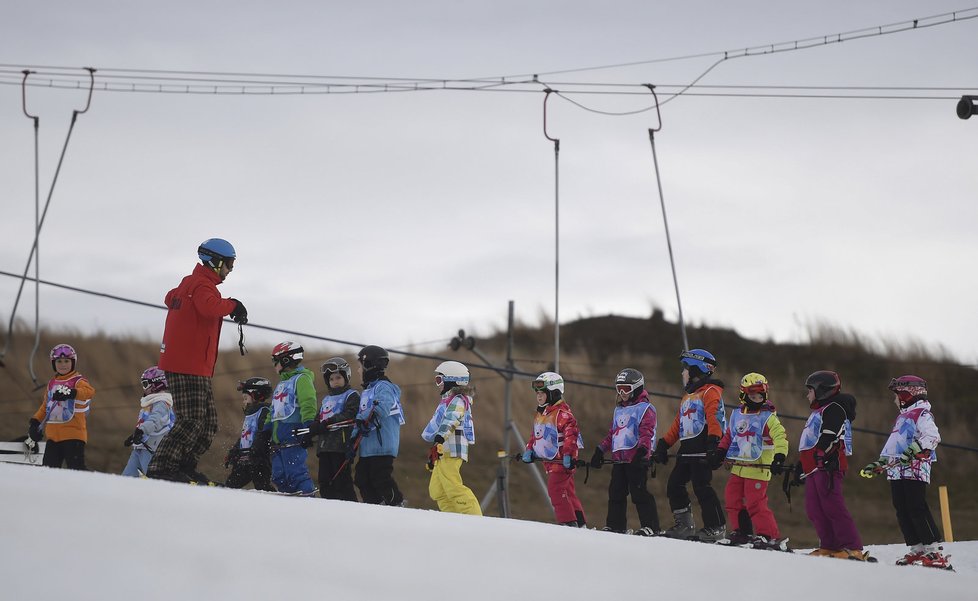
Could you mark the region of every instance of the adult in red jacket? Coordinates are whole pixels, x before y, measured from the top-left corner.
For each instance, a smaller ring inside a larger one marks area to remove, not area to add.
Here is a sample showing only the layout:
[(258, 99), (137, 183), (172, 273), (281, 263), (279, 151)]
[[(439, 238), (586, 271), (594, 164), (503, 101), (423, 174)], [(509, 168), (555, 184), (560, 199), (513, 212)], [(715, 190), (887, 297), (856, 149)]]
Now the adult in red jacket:
[(176, 419), (173, 427), (160, 443), (148, 468), (147, 477), (186, 482), (210, 482), (196, 470), (199, 458), (210, 446), (218, 426), (211, 383), (224, 315), (229, 315), (239, 324), (247, 324), (247, 312), (240, 300), (222, 298), (217, 289), (233, 268), (236, 255), (233, 246), (224, 239), (213, 238), (199, 245), (198, 253), (201, 263), (173, 289), (166, 294), (165, 301), (168, 310), (158, 364), (166, 373)]

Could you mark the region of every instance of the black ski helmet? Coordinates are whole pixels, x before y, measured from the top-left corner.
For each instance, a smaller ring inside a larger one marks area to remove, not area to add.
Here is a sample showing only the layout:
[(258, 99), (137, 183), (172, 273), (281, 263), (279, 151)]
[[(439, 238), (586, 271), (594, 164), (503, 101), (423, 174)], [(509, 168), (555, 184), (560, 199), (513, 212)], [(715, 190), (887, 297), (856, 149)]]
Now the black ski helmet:
[(260, 377), (253, 377), (237, 383), (237, 391), (248, 394), (257, 402), (264, 402), (272, 395), (272, 388), (268, 379)]
[(390, 358), (388, 353), (384, 348), (374, 345), (370, 345), (361, 349), (357, 356), (357, 360), (362, 366), (365, 374), (375, 371), (384, 371), (388, 367)]
[(628, 394), (627, 399), (633, 399), (644, 390), (644, 375), (636, 369), (632, 368), (625, 368), (618, 373), (616, 377), (616, 392)]
[(332, 391), (332, 388), (329, 383), (330, 377), (333, 373), (338, 373), (342, 374), (346, 387), (350, 384), (352, 373), (349, 363), (343, 357), (334, 357), (325, 361), (321, 367), (321, 372), (328, 388)]
[(825, 370), (821, 370), (813, 373), (806, 378), (805, 387), (813, 389), (815, 396), (815, 400), (821, 402), (831, 397), (840, 392), (841, 388), (841, 380), (839, 374), (833, 371)]

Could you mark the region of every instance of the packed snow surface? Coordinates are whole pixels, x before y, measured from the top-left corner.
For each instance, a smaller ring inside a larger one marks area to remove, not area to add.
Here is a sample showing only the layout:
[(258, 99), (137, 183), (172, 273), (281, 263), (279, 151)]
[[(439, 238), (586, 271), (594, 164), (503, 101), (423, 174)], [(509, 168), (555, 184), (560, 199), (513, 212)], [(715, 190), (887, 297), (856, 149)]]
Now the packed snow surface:
[(433, 511), (291, 497), (22, 465), (0, 464), (0, 533), (0, 599), (60, 600), (321, 599), (401, 600), (539, 598), (628, 600), (633, 599), (785, 598), (793, 601), (834, 599), (978, 600), (978, 540), (945, 544), (957, 572), (892, 565), (907, 549), (902, 545), (868, 546), (881, 562), (874, 564), (654, 538), (621, 535), (518, 520), (445, 514)]

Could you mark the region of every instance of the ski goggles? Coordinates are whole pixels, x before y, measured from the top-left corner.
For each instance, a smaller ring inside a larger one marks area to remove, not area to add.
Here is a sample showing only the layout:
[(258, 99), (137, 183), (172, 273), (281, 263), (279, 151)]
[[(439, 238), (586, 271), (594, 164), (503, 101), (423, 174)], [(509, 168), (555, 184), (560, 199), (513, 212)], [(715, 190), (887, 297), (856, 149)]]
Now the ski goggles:
[(155, 378), (153, 379), (141, 379), (141, 385), (143, 390), (147, 390), (149, 388), (153, 385), (163, 380), (159, 378)]
[(51, 360), (62, 358), (74, 358), (76, 354), (74, 350), (71, 346), (62, 344), (57, 346), (53, 348), (50, 354)]
[(434, 383), (435, 381), (436, 386), (441, 387), (443, 386), (446, 380), (442, 374), (436, 374), (434, 378)]
[(892, 391), (903, 390), (907, 390), (913, 388), (926, 388), (926, 381), (920, 380), (909, 380), (896, 378), (892, 378), (887, 388)]
[(702, 362), (715, 367), (716, 363), (715, 360), (700, 354), (688, 351), (684, 351), (680, 356), (680, 360), (685, 359), (690, 359), (696, 361)]
[(744, 396), (757, 393), (763, 394), (767, 394), (769, 389), (768, 384), (764, 383), (756, 383), (746, 387), (742, 386), (740, 388), (741, 394)]
[[(327, 362), (322, 365), (321, 370), (322, 374), (330, 374), (343, 372), (344, 374), (346, 370), (344, 365), (337, 362)], [(348, 364), (345, 366), (348, 367)]]
[(632, 393), (643, 385), (643, 383), (639, 383), (631, 384), (623, 383), (616, 385), (616, 390), (619, 395), (631, 395)]
[(541, 380), (537, 379), (539, 380), (534, 380), (531, 384), (531, 388), (536, 392), (547, 392), (547, 384), (545, 380)]

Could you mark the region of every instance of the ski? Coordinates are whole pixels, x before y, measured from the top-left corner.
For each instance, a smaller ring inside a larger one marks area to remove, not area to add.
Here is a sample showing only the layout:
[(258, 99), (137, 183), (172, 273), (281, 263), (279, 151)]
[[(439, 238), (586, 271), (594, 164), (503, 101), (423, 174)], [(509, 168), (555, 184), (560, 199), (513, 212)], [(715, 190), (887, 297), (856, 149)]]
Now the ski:
[(25, 442), (18, 442), (0, 442), (0, 462), (16, 463), (20, 464), (37, 465), (41, 464), (46, 442), (35, 443), (34, 450), (27, 446)]
[(256, 492), (258, 493), (292, 497), (313, 497), (319, 493), (320, 488), (314, 488), (314, 490), (308, 493), (299, 491), (293, 492), (267, 491), (256, 489), (246, 489), (252, 492)]

